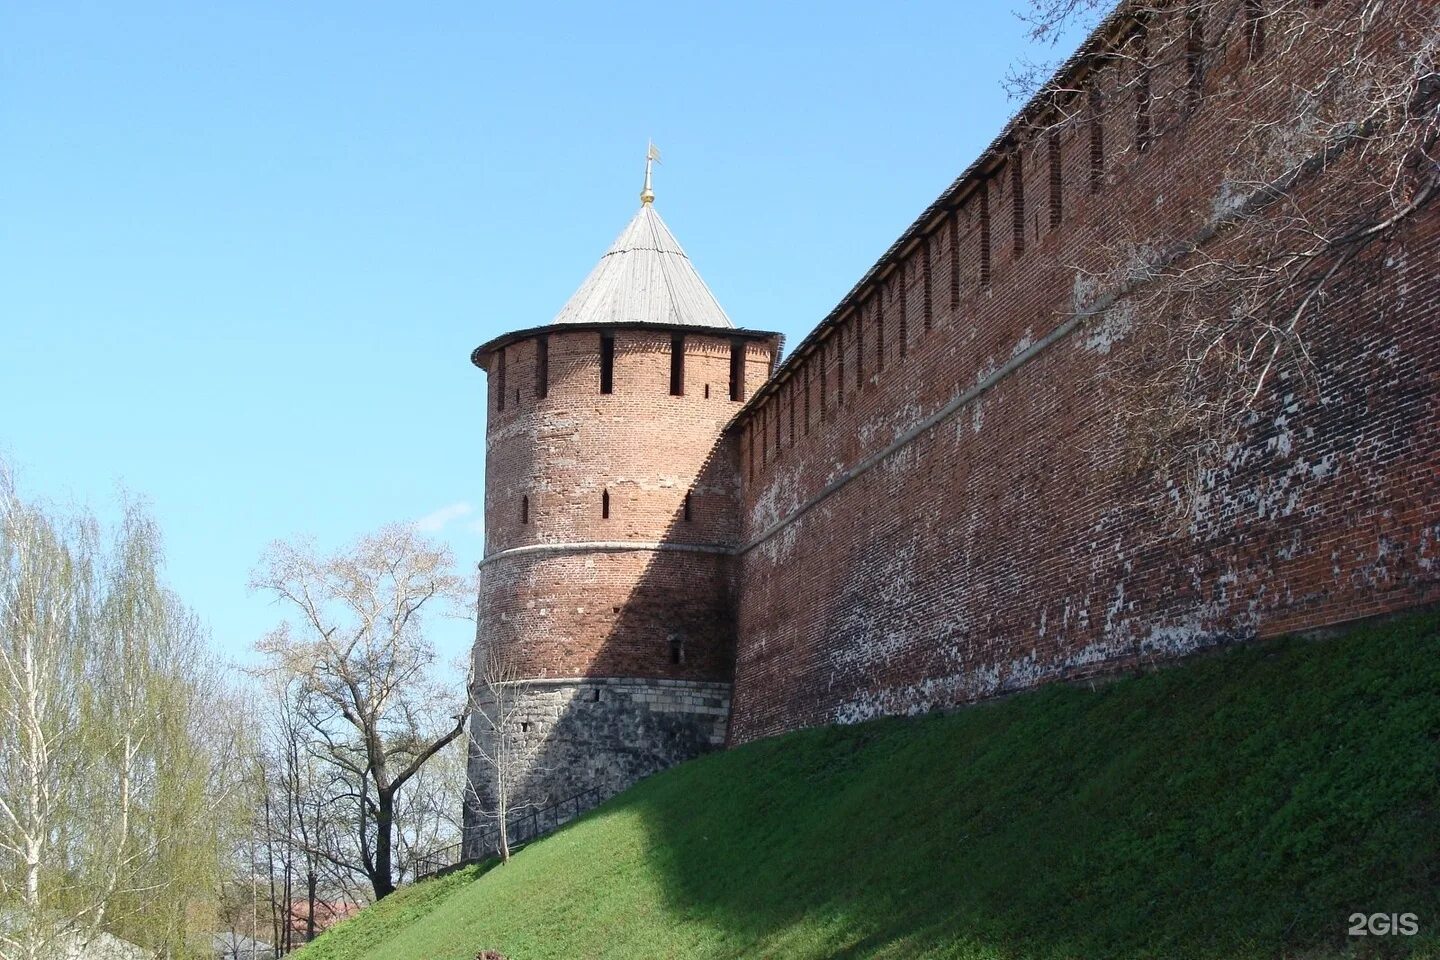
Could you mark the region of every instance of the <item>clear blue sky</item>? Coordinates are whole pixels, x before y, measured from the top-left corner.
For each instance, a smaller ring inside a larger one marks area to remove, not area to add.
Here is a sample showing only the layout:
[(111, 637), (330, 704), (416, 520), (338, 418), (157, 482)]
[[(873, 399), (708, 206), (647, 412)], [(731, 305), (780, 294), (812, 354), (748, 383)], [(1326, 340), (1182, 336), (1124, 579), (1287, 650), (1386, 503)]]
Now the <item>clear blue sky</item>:
[[(1014, 108), (999, 81), (1026, 44), (1012, 2), (663, 4), (659, 3), (82, 3), (18, 0), (0, 8), (0, 454), (16, 464), (25, 492), (107, 509), (118, 483), (148, 498), (167, 535), (170, 582), (209, 623), (225, 654), (241, 658), (277, 613), (245, 588), (248, 573), (269, 541), (309, 533), (334, 546), (388, 521), (451, 516), (440, 532), (468, 568), (480, 557), (485, 377), (468, 364), (469, 349), (501, 331), (546, 323), (636, 209), (647, 137), (662, 147), (657, 206), (737, 324), (783, 331), (793, 345), (1000, 129)], [(451, 650), (467, 642), (463, 628), (443, 637)]]

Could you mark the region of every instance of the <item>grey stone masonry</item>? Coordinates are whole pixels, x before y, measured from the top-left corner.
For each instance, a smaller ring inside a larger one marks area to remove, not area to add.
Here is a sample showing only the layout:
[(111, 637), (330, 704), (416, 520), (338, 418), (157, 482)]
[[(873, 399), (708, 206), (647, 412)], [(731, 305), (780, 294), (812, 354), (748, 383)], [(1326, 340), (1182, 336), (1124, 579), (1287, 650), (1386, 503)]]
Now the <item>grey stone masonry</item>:
[[(512, 773), (511, 810), (558, 803), (594, 786), (606, 797), (622, 791), (644, 777), (724, 745), (730, 708), (730, 683), (669, 679), (611, 678), (564, 678), (516, 681), (512, 753), (528, 758)], [(491, 822), (496, 805), (496, 771), (473, 747), (468, 766), (472, 791), (468, 792), (465, 815), (467, 838)], [(472, 722), (472, 737), (491, 755), (489, 724), (481, 717)]]

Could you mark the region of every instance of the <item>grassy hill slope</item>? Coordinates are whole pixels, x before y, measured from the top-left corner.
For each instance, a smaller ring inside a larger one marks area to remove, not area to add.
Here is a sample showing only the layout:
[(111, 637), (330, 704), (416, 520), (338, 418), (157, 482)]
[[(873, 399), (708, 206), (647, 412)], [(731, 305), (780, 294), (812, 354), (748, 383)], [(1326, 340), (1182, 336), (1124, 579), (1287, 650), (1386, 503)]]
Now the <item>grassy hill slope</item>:
[[(1291, 640), (1248, 646), (1093, 690), (1058, 686), (952, 714), (801, 732), (707, 757), (650, 779), (499, 868), (419, 885), (374, 909), (401, 916), (407, 897), (426, 904), (416, 920), (356, 917), (301, 952), (301, 960), (469, 960), (482, 948), (497, 948), (514, 960), (557, 958), (1241, 957), (1440, 954), (1440, 624), (1425, 615), (1322, 641)], [(1422, 936), (1354, 939), (1345, 934), (1355, 911), (1417, 913)]]

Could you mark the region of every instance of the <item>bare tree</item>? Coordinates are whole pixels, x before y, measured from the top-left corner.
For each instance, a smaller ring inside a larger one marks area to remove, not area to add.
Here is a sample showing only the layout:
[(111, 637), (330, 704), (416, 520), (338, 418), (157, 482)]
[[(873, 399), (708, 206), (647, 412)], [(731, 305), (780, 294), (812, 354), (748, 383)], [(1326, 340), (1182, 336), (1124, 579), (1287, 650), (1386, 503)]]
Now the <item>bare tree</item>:
[(434, 676), (435, 650), (422, 631), (427, 614), (454, 614), (467, 608), (468, 582), (452, 573), (454, 562), (448, 550), (428, 542), (410, 527), (393, 524), (330, 557), (320, 557), (307, 545), (277, 543), (270, 549), (252, 578), (252, 587), (272, 594), (293, 616), (259, 644), (273, 672), (297, 681), (297, 710), (308, 730), (310, 748), (336, 769), (351, 789), (352, 829), (360, 864), (378, 900), (394, 891), (397, 869), (395, 858), (396, 818), (400, 792), (436, 754), (463, 734), (469, 701), (460, 684), (443, 682)]
[(312, 752), (313, 741), (295, 706), (297, 682), (281, 685), (264, 676), (247, 711), (258, 718), (257, 740), (235, 762), (251, 771), (248, 787), (248, 831), (235, 842), (228, 879), (217, 893), (217, 920), (234, 950), (252, 941), (269, 944), (278, 957), (315, 938), (339, 912), (370, 898), (368, 877), (364, 876), (353, 835), (352, 797), (358, 793), (337, 768)]
[[(1187, 526), (1273, 384), (1281, 376), (1303, 382), (1312, 374), (1308, 332), (1317, 326), (1346, 270), (1371, 244), (1389, 237), (1428, 208), (1440, 187), (1440, 6), (1422, 0), (1144, 0), (1119, 4), (1068, 68), (1046, 81), (1051, 63), (1022, 62), (1007, 79), (1012, 92), (1032, 96), (1015, 135), (1044, 138), (1072, 125), (1102, 123), (1116, 111), (1137, 112), (1146, 125), (1129, 143), (1105, 142), (1106, 154), (1119, 158), (1202, 112), (1225, 119), (1229, 146), (1210, 219), (1157, 233), (1152, 217), (1115, 223), (1098, 259), (1072, 264), (1086, 295), (1078, 306), (1097, 323), (1109, 323), (1122, 310), (1136, 349), (1112, 353), (1097, 374), (1098, 385), (1112, 391), (1121, 456), (1134, 468), (1151, 471), (1169, 484), (1179, 527)], [(1112, 4), (1106, 0), (1032, 0), (1021, 15), (1036, 43), (1049, 48), (1098, 23)], [(1162, 71), (1185, 79), (1159, 90), (1151, 81)], [(1237, 66), (1260, 61), (1264, 70), (1239, 70)]]
[(523, 704), (519, 694), (522, 675), (514, 660), (491, 644), (485, 644), (477, 651), (473, 687), (475, 700), (474, 709), (479, 729), (471, 742), (471, 753), (488, 771), (488, 796), (472, 797), (481, 816), (494, 822), (497, 836), (496, 849), (502, 863), (508, 863), (510, 856), (509, 820), (516, 812), (543, 802), (543, 797), (528, 795), (521, 799), (523, 786), (537, 773), (536, 762), (543, 739), (526, 735)]
[(403, 794), (396, 810), (397, 833), (396, 838), (397, 862), (404, 864), (412, 879), (417, 864), (425, 856), (460, 842), (463, 830), (462, 813), (467, 787), (466, 752), (462, 739), (439, 753), (417, 773)]
[[(261, 716), (262, 743), (256, 754), (255, 833), (262, 841), (251, 860), (256, 876), (263, 877), (267, 888), (267, 911), (276, 948), (283, 953), (315, 938), (335, 906), (357, 901), (356, 878), (368, 884), (352, 829), (354, 798), (360, 793), (355, 776), (331, 763), (325, 751), (326, 742), (315, 738), (303, 710), (304, 687), (295, 677), (277, 672), (259, 677), (264, 695), (255, 711)], [(397, 800), (397, 836), (404, 836), (407, 813), (404, 804)], [(400, 796), (408, 798), (431, 764), (427, 764)]]

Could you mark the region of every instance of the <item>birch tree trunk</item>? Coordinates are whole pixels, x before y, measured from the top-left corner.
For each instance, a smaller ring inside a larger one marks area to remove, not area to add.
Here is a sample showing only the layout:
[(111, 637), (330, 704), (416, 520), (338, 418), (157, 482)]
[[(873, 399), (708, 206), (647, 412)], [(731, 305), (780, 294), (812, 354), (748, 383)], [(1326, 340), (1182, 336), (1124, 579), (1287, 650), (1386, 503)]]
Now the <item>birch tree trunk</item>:
[(227, 746), (210, 717), (227, 695), (209, 662), (198, 622), (159, 581), (159, 533), (140, 508), (128, 503), (111, 539), (102, 538), (99, 525), (87, 515), (66, 516), (20, 498), (8, 473), (0, 463), (0, 771), (0, 951), (0, 958), (34, 960), (81, 947), (103, 930), (161, 952), (185, 949), (185, 896), (217, 883), (221, 825), (228, 820)]
[(542, 803), (545, 798), (535, 796), (519, 797), (519, 786), (538, 772), (537, 761), (542, 739), (522, 737), (521, 719), (522, 707), (519, 696), (520, 672), (512, 660), (489, 644), (477, 644), (474, 681), (472, 685), (476, 702), (474, 708), (480, 732), (472, 744), (472, 753), (490, 770), (494, 794), (489, 798), (491, 809), (481, 811), (481, 815), (496, 822), (497, 854), (504, 865), (510, 858), (509, 818), (514, 811)]

